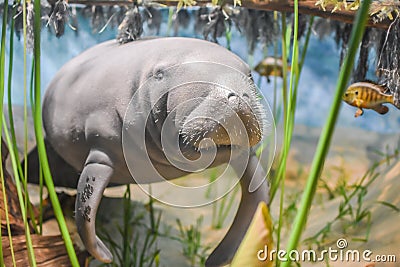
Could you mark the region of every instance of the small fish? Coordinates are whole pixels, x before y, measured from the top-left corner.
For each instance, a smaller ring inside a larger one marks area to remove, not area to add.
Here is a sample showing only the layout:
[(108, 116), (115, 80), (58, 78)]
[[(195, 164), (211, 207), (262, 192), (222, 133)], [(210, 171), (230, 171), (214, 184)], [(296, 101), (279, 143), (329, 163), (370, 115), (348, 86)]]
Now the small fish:
[(372, 109), (381, 114), (386, 114), (389, 110), (387, 106), (383, 105), (383, 103), (389, 103), (394, 105), (394, 100), (393, 95), (387, 94), (385, 93), (389, 90), (385, 87), (368, 81), (366, 82), (358, 82), (350, 85), (347, 89), (345, 93), (342, 98), (346, 103), (350, 105), (358, 108), (355, 114), (355, 118), (363, 115), (363, 108), (368, 109)]
[[(255, 71), (259, 73), (262, 76), (266, 77), (268, 82), (270, 82), (269, 76), (283, 77), (283, 62), (281, 58), (269, 57), (267, 57), (259, 63), (255, 68)], [(288, 64), (287, 68), (287, 72), (291, 70), (291, 68)]]

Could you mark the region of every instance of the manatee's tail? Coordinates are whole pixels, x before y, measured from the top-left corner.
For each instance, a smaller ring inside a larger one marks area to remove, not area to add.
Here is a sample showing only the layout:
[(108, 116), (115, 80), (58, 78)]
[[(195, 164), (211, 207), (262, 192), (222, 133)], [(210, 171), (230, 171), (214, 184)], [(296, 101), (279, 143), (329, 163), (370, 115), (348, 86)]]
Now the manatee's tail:
[[(58, 154), (53, 148), (45, 138), (45, 143), (48, 160), (54, 184), (56, 186), (72, 188), (76, 188), (78, 181), (79, 177), (79, 173), (60, 156)], [(39, 157), (38, 151), (36, 145), (28, 155), (28, 182), (30, 183), (39, 184), (39, 174), (40, 170)], [(24, 166), (24, 160), (21, 165)]]

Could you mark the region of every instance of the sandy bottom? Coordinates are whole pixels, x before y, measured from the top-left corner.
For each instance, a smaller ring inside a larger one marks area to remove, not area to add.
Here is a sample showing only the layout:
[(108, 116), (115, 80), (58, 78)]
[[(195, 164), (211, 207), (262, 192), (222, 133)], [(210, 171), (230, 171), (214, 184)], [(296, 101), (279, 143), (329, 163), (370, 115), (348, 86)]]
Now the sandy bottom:
[[(334, 222), (323, 239), (319, 235), (320, 249), (337, 249), (336, 242), (339, 238), (344, 238), (349, 243), (346, 249), (369, 250), (373, 251), (372, 258), (376, 255), (395, 255), (398, 263), (365, 263), (329, 261), (329, 266), (400, 266), (400, 163), (398, 157), (382, 164), (376, 169), (377, 177), (366, 189), (360, 201), (361, 205), (359, 212), (369, 213), (363, 219), (356, 221), (350, 215), (335, 221), (334, 219), (339, 213), (339, 208), (344, 199), (338, 192), (339, 184), (345, 182), (348, 195), (354, 190), (354, 186), (376, 162), (386, 160), (378, 151), (390, 154), (400, 147), (400, 138), (399, 134), (385, 135), (353, 128), (338, 128), (335, 132), (329, 155), (324, 168), (322, 178), (331, 189), (333, 197), (329, 198), (328, 191), (322, 186), (318, 187), (305, 231), (302, 236), (302, 241), (314, 236), (330, 222)], [(220, 229), (212, 228), (213, 210), (218, 212), (223, 200), (219, 200), (210, 205), (198, 208), (176, 208), (157, 202), (153, 203), (157, 214), (161, 211), (161, 224), (158, 231), (166, 236), (158, 236), (156, 243), (160, 251), (160, 266), (190, 266), (189, 260), (182, 254), (182, 244), (179, 240), (178, 218), (185, 227), (196, 224), (196, 219), (203, 215), (203, 220), (199, 229), (201, 233), (201, 243), (203, 247), (211, 247), (203, 253), (207, 256), (223, 237), (232, 221), (240, 200), (240, 189), (227, 194), (228, 199), (233, 198), (233, 203)], [(298, 206), (314, 154), (321, 129), (297, 125), (294, 130), (294, 138), (287, 166), (287, 172), (284, 207), (285, 209), (291, 205)], [(115, 242), (122, 244), (122, 237), (118, 232), (116, 225), (122, 225), (123, 217), (123, 196), (126, 186), (107, 189), (101, 204), (97, 219), (98, 232), (105, 232), (112, 236)], [(150, 222), (148, 208), (149, 197), (136, 185), (131, 185), (131, 197), (135, 206), (134, 211), (135, 216), (143, 216), (142, 222), (148, 226)], [(176, 183), (183, 186), (190, 186), (204, 184), (209, 180), (210, 171), (200, 175), (194, 175), (180, 179)], [(286, 244), (295, 213), (287, 208), (282, 231), (282, 244)], [(273, 220), (278, 222), (279, 206), (279, 193), (270, 207)], [(44, 227), (46, 234), (53, 234), (59, 232), (55, 220), (49, 220)], [(146, 227), (137, 227), (135, 232), (139, 237), (138, 246), (141, 246), (146, 234)], [(302, 262), (300, 266), (325, 266), (324, 262)], [(355, 215), (359, 206), (356, 195), (350, 202)], [(303, 242), (302, 249), (318, 247), (316, 242)], [(189, 194), (181, 194), (173, 197), (184, 200), (193, 197)], [(72, 217), (67, 220), (72, 232), (75, 228)], [(17, 119), (16, 128), (21, 129), (22, 122)], [(30, 136), (30, 146), (33, 146), (33, 130)], [(163, 184), (152, 185), (163, 191)], [(37, 196), (37, 190), (32, 186), (32, 194)], [(213, 188), (211, 194), (222, 188)], [(24, 140), (18, 134), (18, 140)], [(229, 186), (228, 182), (221, 186)], [(364, 185), (371, 179), (367, 178)], [(94, 260), (93, 266), (97, 265)]]

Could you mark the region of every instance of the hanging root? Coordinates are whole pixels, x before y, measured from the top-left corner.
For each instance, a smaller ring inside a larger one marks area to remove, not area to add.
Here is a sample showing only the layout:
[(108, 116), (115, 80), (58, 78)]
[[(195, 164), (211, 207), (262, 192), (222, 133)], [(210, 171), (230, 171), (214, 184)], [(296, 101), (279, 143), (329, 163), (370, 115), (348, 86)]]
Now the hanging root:
[(133, 41), (139, 39), (140, 37), (143, 33), (143, 24), (142, 17), (136, 4), (132, 9), (130, 9), (126, 12), (125, 17), (121, 24), (119, 26), (118, 30), (119, 30), (117, 38), (118, 42), (122, 44), (125, 43)]
[(185, 29), (189, 26), (190, 20), (190, 15), (186, 8), (182, 8), (176, 12), (173, 17), (173, 21), (174, 21), (173, 25), (174, 31), (174, 36), (177, 36), (180, 27), (184, 29)]
[(93, 6), (92, 9), (92, 13), (93, 13), (91, 22), (92, 26), (92, 32), (95, 33), (99, 32), (103, 28), (106, 23), (106, 21), (104, 11), (102, 6)]
[(394, 105), (400, 109), (400, 42), (400, 21), (399, 17), (395, 17), (397, 18), (393, 21), (385, 35), (382, 47), (380, 51), (379, 59), (377, 65), (377, 73), (380, 79), (380, 83), (386, 85), (390, 91), (394, 98)]
[(65, 0), (59, 0), (54, 4), (48, 24), (50, 24), (51, 23), (54, 29), (56, 36), (56, 37), (60, 37), (64, 34), (65, 30), (65, 24), (68, 20), (68, 16), (69, 14), (68, 9), (68, 5)]
[(225, 34), (226, 30), (226, 23), (230, 26), (230, 22), (229, 18), (225, 24), (225, 15), (224, 15), (221, 7), (215, 7), (210, 13), (206, 15), (202, 15), (203, 20), (204, 19), (208, 19), (208, 22), (203, 29), (203, 33), (204, 39), (209, 40), (209, 36), (211, 37), (211, 41), (218, 43), (217, 38), (220, 37)]
[(280, 34), (279, 26), (278, 22), (274, 20), (274, 17), (273, 12), (269, 11), (258, 11), (257, 22), (258, 30), (258, 34), (257, 39), (263, 48), (274, 43), (276, 41), (277, 41)]
[(34, 7), (32, 2), (29, 2), (27, 5), (26, 9), (27, 13), (27, 17), (26, 24), (27, 22), (26, 36), (27, 40), (26, 44), (27, 48), (28, 51), (32, 51), (34, 46)]
[(340, 60), (339, 66), (340, 68), (342, 64), (345, 56), (347, 54), (348, 48), (348, 44), (351, 32), (352, 26), (351, 24), (339, 24), (337, 25), (341, 25), (336, 28), (336, 40), (338, 44), (338, 42), (337, 40), (341, 41)]
[(362, 81), (366, 79), (366, 75), (368, 68), (368, 61), (370, 45), (371, 44), (370, 40), (370, 36), (371, 30), (367, 28), (365, 31), (360, 48), (358, 62), (357, 66), (353, 72), (353, 76), (352, 78), (353, 82), (355, 82)]
[(144, 19), (146, 22), (149, 30), (151, 30), (155, 31), (156, 35), (158, 35), (160, 31), (162, 20), (162, 15), (160, 9), (156, 8), (149, 6), (151, 7), (146, 7), (146, 12), (144, 12), (145, 16), (144, 15)]
[(194, 29), (195, 33), (201, 33), (208, 22), (208, 18), (209, 8), (207, 7), (202, 6), (197, 10), (195, 12), (195, 22)]

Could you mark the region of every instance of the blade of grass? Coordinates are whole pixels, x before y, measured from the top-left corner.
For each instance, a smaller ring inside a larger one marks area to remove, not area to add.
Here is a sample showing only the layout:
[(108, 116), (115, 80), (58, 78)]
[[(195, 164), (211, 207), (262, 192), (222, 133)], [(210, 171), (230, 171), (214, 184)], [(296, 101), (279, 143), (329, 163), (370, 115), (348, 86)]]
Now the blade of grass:
[[(1, 182), (3, 197), (5, 215), (6, 221), (6, 225), (8, 234), (10, 250), (13, 266), (16, 266), (13, 244), (12, 239), (11, 229), (10, 225), (8, 209), (8, 201), (5, 200), (9, 199), (7, 197), (5, 185), (4, 174), (3, 166), (4, 165), (0, 164), (0, 168)], [(2, 245), (1, 243), (0, 250), (0, 266), (5, 266), (4, 263), (3, 253), (2, 249)], [(3, 146), (3, 142), (0, 142), (0, 151), (2, 151), (1, 146), (2, 144)], [(1, 220), (1, 213), (0, 211), (0, 222)], [(2, 157), (4, 155), (0, 155), (2, 159)]]
[[(36, 265), (35, 254), (34, 256), (33, 246), (30, 233), (30, 228), (26, 213), (26, 208), (24, 198), (21, 187), (20, 183), (21, 183), (18, 171), (18, 164), (17, 159), (12, 149), (9, 150), (14, 176), (15, 184), (17, 189), (17, 193), (21, 210), (22, 217), (24, 222), (25, 230), (26, 244), (28, 252), (28, 257), (30, 266), (35, 267)], [(9, 134), (3, 112), (2, 117), (2, 123), (6, 140), (8, 146), (12, 146), (12, 142)]]
[[(289, 88), (289, 92), (286, 104), (284, 126), (284, 149), (282, 161), (281, 173), (278, 173), (278, 178), (281, 185), (280, 210), (277, 238), (277, 250), (279, 250), (280, 244), (281, 232), (281, 228), (283, 224), (283, 212), (284, 190), (285, 186), (283, 177), (285, 177), (286, 163), (288, 154), (290, 147), (291, 142), (292, 132), (294, 121), (294, 117), (296, 106), (297, 86), (294, 85), (295, 81), (295, 77), (299, 77), (298, 68), (298, 0), (294, 0), (294, 21), (293, 44), (292, 50), (291, 71)], [(283, 45), (284, 48), (287, 45), (286, 42), (289, 38), (285, 38)], [(280, 262), (278, 259), (276, 262), (276, 266), (280, 266)], [(296, 79), (297, 83), (299, 79)], [(284, 67), (285, 71), (287, 68)]]
[[(6, 31), (8, 16), (8, 1), (4, 1), (4, 10), (2, 26), (1, 42), (0, 51), (0, 110), (3, 115), (3, 105), (4, 97), (5, 77), (5, 54), (6, 46), (5, 48), (6, 40)], [(2, 131), (0, 131), (0, 138), (2, 134)], [(0, 129), (2, 124), (1, 122), (0, 127)]]
[[(280, 121), (279, 120), (277, 112), (277, 88), (277, 81), (278, 77), (274, 75), (273, 80), (274, 95), (273, 98), (273, 115), (276, 121)], [(274, 72), (278, 71), (277, 70), (277, 66), (278, 48), (278, 40), (275, 40), (273, 44), (274, 58), (275, 56)], [(278, 12), (276, 11), (274, 11), (274, 26), (272, 27), (279, 27), (277, 26), (278, 22)], [(283, 67), (282, 66), (282, 71), (284, 71)]]
[[(26, 0), (23, 6), (24, 32), (24, 84), (23, 88), (24, 100), (23, 110), (24, 126), (24, 137), (23, 154), (23, 158), (27, 159), (28, 142), (27, 137), (28, 139), (28, 126), (27, 121), (28, 123), (27, 112), (27, 27), (26, 4)], [(32, 208), (30, 206), (29, 196), (27, 188), (27, 163), (29, 162), (25, 159), (23, 169), (24, 168), (22, 177), (25, 195), (25, 207), (32, 212)], [(37, 232), (35, 218), (33, 215), (32, 221), (35, 225), (34, 228)], [(21, 162), (18, 157), (18, 154), (16, 154), (17, 158), (17, 162)]]
[[(12, 145), (9, 149), (13, 149), (15, 154), (17, 158), (17, 162), (20, 162), (16, 137), (15, 131), (13, 110), (12, 99), (12, 85), (13, 69), (14, 55), (13, 51), (14, 43), (14, 30), (15, 20), (16, 6), (13, 6), (11, 16), (10, 32), (9, 45), (10, 49), (9, 50), (8, 83), (8, 97), (7, 101), (9, 118), (9, 123), (11, 135)], [(34, 214), (32, 206), (29, 200), (29, 195), (25, 193), (25, 204), (31, 217), (34, 218)], [(26, 37), (24, 34), (24, 91), (26, 87)], [(27, 192), (26, 179), (26, 172), (23, 172), (22, 168), (20, 164), (18, 164), (18, 170), (20, 176), (24, 182), (24, 191)], [(31, 221), (36, 232), (38, 232), (35, 220)], [(28, 121), (24, 119), (24, 124)], [(26, 23), (26, 19), (25, 19), (23, 23)]]
[[(40, 45), (41, 18), (40, 15), (36, 15), (34, 18), (34, 65), (35, 69), (34, 90), (34, 124), (37, 146), (40, 162), (44, 175), (44, 179), (47, 186), (48, 192), (54, 211), (65, 245), (72, 266), (79, 267), (79, 263), (74, 248), (64, 217), (54, 186), (49, 166), (44, 142), (44, 138), (42, 128), (41, 94), (41, 81), (40, 76), (41, 72), (40, 59), (40, 54), (41, 50)], [(41, 6), (40, 1), (34, 1), (34, 14), (41, 14)]]
[[(4, 9), (2, 25), (1, 43), (0, 50), (0, 109), (3, 115), (4, 85), (5, 87), (5, 53), (6, 47), (5, 49), (6, 37), (6, 30), (8, 15), (8, 1), (4, 1)], [(5, 188), (4, 185), (4, 180), (3, 169), (1, 165), (1, 177), (2, 183), (3, 199), (5, 204), (6, 220), (8, 231), (10, 246), (11, 254), (14, 267), (15, 265), (15, 260), (13, 247), (12, 242), (12, 238), (9, 224), (8, 213)], [(3, 245), (1, 241), (0, 252), (0, 262), (1, 266), (4, 266)], [(2, 138), (2, 134), (1, 127), (2, 123), (0, 123), (0, 139)], [(0, 120), (1, 120), (3, 116), (1, 116)], [(0, 215), (1, 217), (1, 212)]]
[(174, 7), (169, 7), (168, 12), (168, 18), (167, 25), (166, 36), (170, 36), (170, 33), (172, 26), (174, 11)]
[[(8, 207), (7, 201), (4, 201), (4, 207), (5, 213), (6, 223), (8, 234), (10, 250), (10, 252), (13, 264), (14, 267), (16, 266), (13, 244), (9, 218)], [(3, 195), (3, 200), (6, 200), (7, 198), (5, 187), (4, 175), (2, 163), (0, 167), (1, 183)], [(2, 241), (1, 243), (0, 250), (0, 266), (5, 266), (4, 262)], [(0, 222), (2, 214), (0, 211)], [(0, 143), (0, 147), (1, 149), (1, 145)]]
[[(316, 152), (301, 203), (293, 225), (286, 251), (291, 251), (297, 248), (300, 238), (306, 222), (311, 205), (313, 197), (315, 193), (318, 180), (322, 171), (325, 159), (328, 152), (331, 140), (341, 104), (341, 98), (345, 90), (345, 87), (349, 79), (351, 74), (355, 56), (364, 31), (365, 24), (368, 17), (368, 11), (371, 0), (366, 0), (362, 2), (361, 7), (357, 14), (350, 38), (350, 48), (340, 72), (335, 94), (328, 118), (321, 134), (318, 144)], [(290, 259), (287, 257), (287, 261), (283, 263), (283, 267), (290, 267)]]
[[(310, 37), (312, 30), (312, 25), (315, 18), (311, 17), (304, 45), (301, 54), (301, 59), (299, 63), (296, 63), (294, 67), (291, 68), (291, 77), (295, 76), (294, 89), (291, 94), (289, 94), (291, 106), (289, 107), (289, 101), (284, 102), (284, 110), (286, 110), (285, 114), (290, 113), (289, 117), (285, 117), (284, 126), (285, 126), (284, 131), (284, 142), (283, 151), (281, 155), (278, 167), (277, 175), (273, 181), (270, 192), (270, 202), (272, 202), (275, 196), (277, 190), (281, 181), (285, 175), (286, 165), (286, 160), (289, 152), (290, 146), (293, 130), (294, 124), (294, 120), (297, 98), (297, 92), (301, 73), (304, 63), (307, 52)], [(282, 44), (282, 49), (288, 45)], [(287, 38), (282, 41), (286, 42)], [(287, 122), (287, 118), (291, 119)], [(296, 61), (298, 62), (298, 56)]]
[[(14, 43), (14, 36), (15, 18), (14, 20), (15, 12), (15, 8), (12, 8), (11, 21), (10, 30), (9, 47), (9, 51), (8, 55), (9, 59), (8, 74), (8, 111), (10, 130), (13, 143), (13, 144), (17, 144), (16, 139), (14, 123), (14, 119), (12, 107), (12, 86), (13, 68), (12, 70), (14, 59), (14, 55), (13, 51)], [(16, 145), (8, 149), (14, 149), (14, 153), (18, 153)]]
[[(39, 200), (39, 213), (38, 224), (40, 224), (34, 228), (36, 228), (38, 233), (42, 235), (43, 229), (43, 200), (44, 202), (43, 195), (43, 185), (44, 187), (43, 180), (43, 174), (42, 167), (39, 163)], [(34, 69), (35, 71), (34, 64), (34, 58), (32, 58), (31, 70), (30, 77), (30, 97), (31, 113), (34, 114)]]
[[(270, 204), (271, 204), (277, 190), (284, 174), (284, 171), (286, 167), (285, 153), (283, 152), (280, 157), (276, 176), (272, 183), (270, 191)], [(281, 18), (282, 30), (282, 70), (288, 70), (287, 62), (287, 31), (286, 18), (286, 14), (287, 13), (283, 12)], [(286, 116), (288, 104), (287, 106), (287, 71), (282, 71), (282, 95), (283, 107), (284, 129), (284, 133), (288, 130), (285, 128), (286, 124), (285, 120), (287, 116)], [(287, 142), (283, 139), (283, 146), (282, 150), (285, 151), (287, 150)]]

